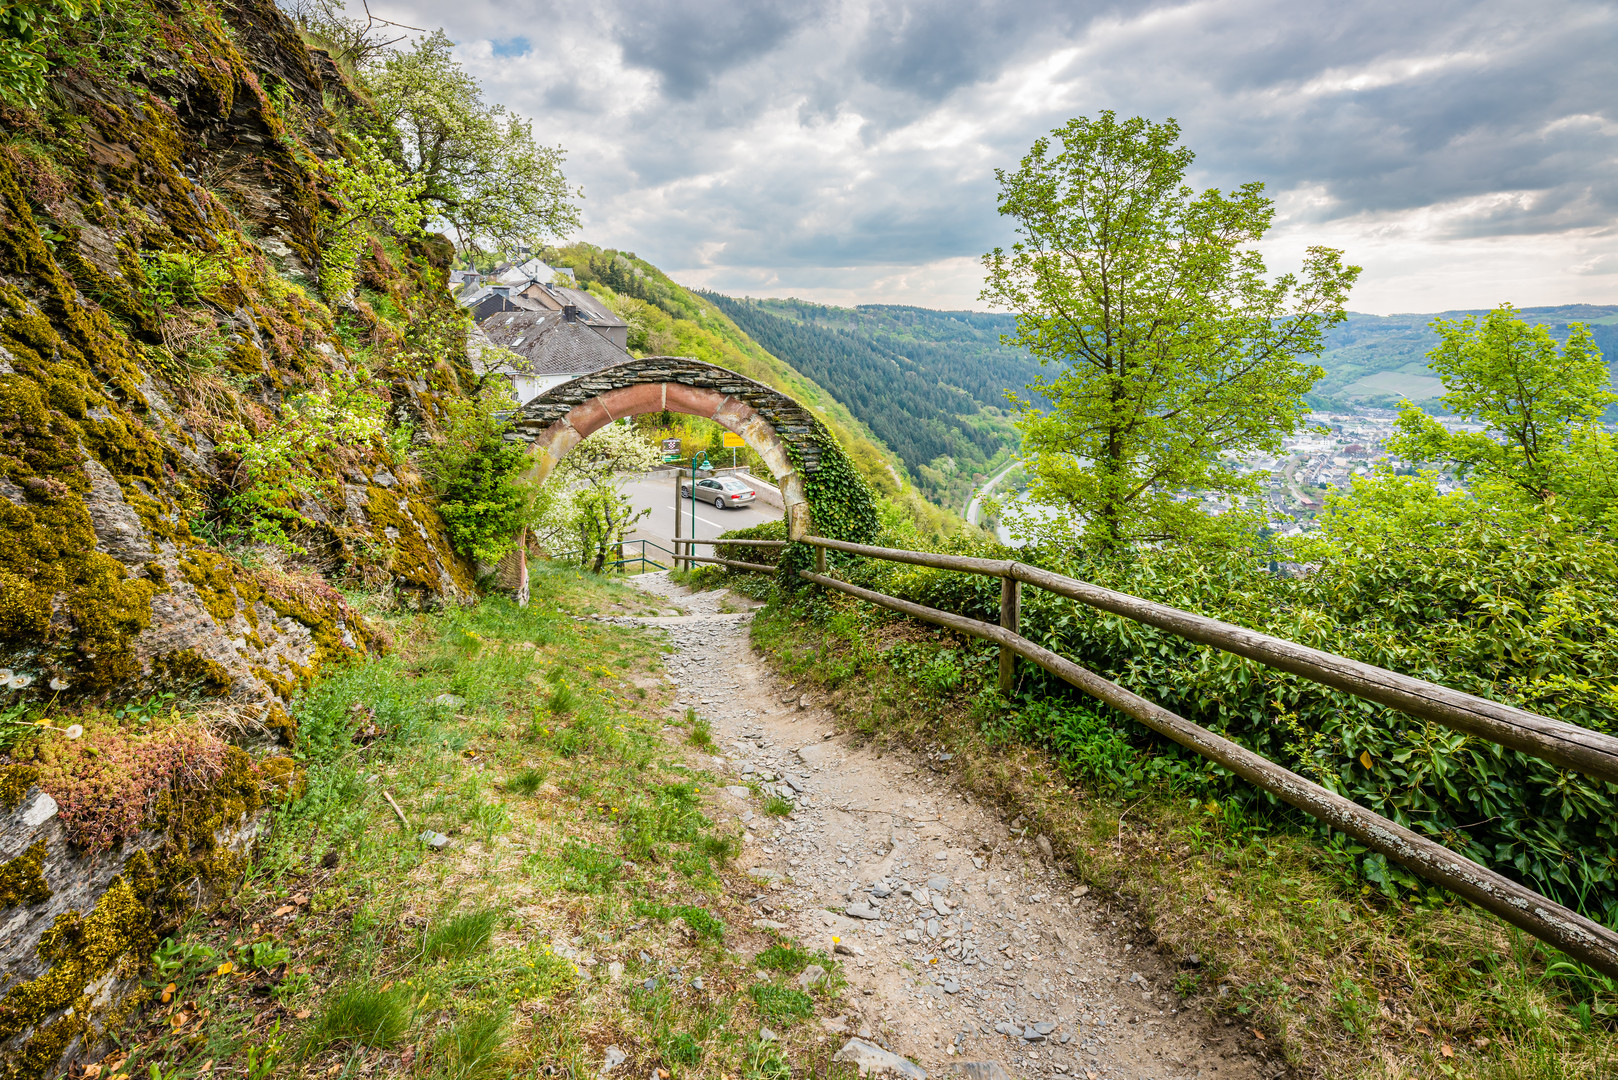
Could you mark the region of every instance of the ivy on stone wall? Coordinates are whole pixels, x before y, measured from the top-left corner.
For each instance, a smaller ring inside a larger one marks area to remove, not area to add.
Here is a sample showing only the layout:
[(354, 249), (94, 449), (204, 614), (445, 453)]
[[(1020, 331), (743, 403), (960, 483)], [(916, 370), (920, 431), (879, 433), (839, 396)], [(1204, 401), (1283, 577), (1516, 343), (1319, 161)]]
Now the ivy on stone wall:
[[(814, 535), (856, 543), (870, 544), (875, 542), (879, 529), (879, 521), (871, 490), (835, 437), (818, 424), (817, 437), (820, 453), (818, 464), (812, 473), (806, 470), (798, 446), (786, 443), (789, 458), (803, 479), (806, 499), (811, 513), (811, 530)], [(786, 579), (796, 580), (796, 571), (812, 567), (815, 562), (815, 549), (808, 544), (794, 544), (786, 550), (779, 564)]]

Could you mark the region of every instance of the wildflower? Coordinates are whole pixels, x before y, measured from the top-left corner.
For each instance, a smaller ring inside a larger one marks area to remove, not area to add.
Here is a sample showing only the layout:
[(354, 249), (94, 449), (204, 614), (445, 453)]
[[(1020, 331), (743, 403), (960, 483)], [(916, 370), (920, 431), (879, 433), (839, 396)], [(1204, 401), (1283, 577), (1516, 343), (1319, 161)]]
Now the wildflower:
[(8, 682), (14, 673), (11, 668), (0, 668), (0, 683)]
[(67, 689), (70, 684), (68, 680), (58, 676), (52, 678), (49, 684), (50, 688), (54, 691), (61, 691)]
[(66, 728), (64, 733), (69, 740), (77, 740), (85, 733), (82, 725), (75, 723)]
[(45, 718), (35, 722), (36, 726), (50, 727), (53, 724), (53, 720), (49, 718)]
[(33, 682), (33, 677), (22, 673), (16, 673), (11, 675), (6, 684), (13, 689), (21, 689), (26, 687)]

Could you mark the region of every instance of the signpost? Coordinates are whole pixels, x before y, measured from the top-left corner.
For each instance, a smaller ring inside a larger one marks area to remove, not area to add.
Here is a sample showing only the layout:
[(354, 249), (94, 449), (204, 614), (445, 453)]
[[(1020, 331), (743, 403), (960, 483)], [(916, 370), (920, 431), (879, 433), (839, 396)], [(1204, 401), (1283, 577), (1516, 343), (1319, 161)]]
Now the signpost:
[(728, 432), (724, 432), (722, 439), (722, 445), (726, 448), (732, 449), (732, 464), (734, 469), (736, 463), (736, 449), (746, 446), (745, 441), (740, 435)]

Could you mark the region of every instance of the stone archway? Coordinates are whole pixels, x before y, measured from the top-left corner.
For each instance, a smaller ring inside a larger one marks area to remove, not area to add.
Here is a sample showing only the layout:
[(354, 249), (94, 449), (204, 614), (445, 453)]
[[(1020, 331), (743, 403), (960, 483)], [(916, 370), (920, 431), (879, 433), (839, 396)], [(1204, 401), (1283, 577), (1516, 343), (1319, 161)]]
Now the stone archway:
[[(650, 357), (630, 360), (555, 386), (526, 403), (513, 418), (512, 436), (533, 445), (536, 456), (534, 477), (542, 482), (566, 454), (589, 435), (613, 421), (650, 412), (669, 411), (705, 417), (738, 435), (763, 458), (780, 483), (789, 538), (796, 540), (812, 529), (811, 487), (824, 459), (845, 457), (832, 435), (808, 409), (776, 390), (716, 365), (680, 357)], [(512, 577), (520, 601), (526, 601), (527, 585), (526, 561), (520, 548), (512, 566), (502, 566), (502, 578)]]

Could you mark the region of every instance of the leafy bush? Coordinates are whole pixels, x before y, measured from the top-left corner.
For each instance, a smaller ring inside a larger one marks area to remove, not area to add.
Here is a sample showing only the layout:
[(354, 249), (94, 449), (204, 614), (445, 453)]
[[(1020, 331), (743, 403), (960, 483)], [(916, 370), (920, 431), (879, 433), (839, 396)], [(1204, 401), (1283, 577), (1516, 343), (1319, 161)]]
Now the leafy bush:
[[(1292, 578), (1273, 574), (1253, 555), (1155, 548), (1112, 559), (1070, 549), (1023, 549), (1016, 557), (1065, 574), (1518, 706), (1604, 732), (1618, 726), (1618, 544), (1547, 524), (1534, 529), (1473, 516), (1410, 533), (1370, 532), (1327, 553), (1316, 571)], [(1571, 774), (1529, 757), (1048, 593), (1023, 591), (1022, 630), (1027, 637), (1350, 798), (1596, 918), (1618, 917), (1618, 786)], [(1023, 706), (1013, 726), (1065, 754), (1075, 769), (1114, 787), (1161, 781), (1207, 793), (1251, 791), (1243, 783), (1028, 665), (1022, 665)], [(993, 622), (998, 620), (999, 582), (973, 575), (863, 563), (852, 576), (883, 591)], [(1351, 845), (1368, 877), (1388, 888), (1417, 883), (1400, 869)], [(963, 539), (952, 547), (975, 554), (1010, 553)]]
[(494, 563), (514, 548), (517, 533), (527, 522), (531, 498), (518, 481), (526, 466), (526, 452), (522, 444), (504, 442), (494, 435), (484, 439), (445, 485), (439, 508), (456, 548), (483, 563)]

